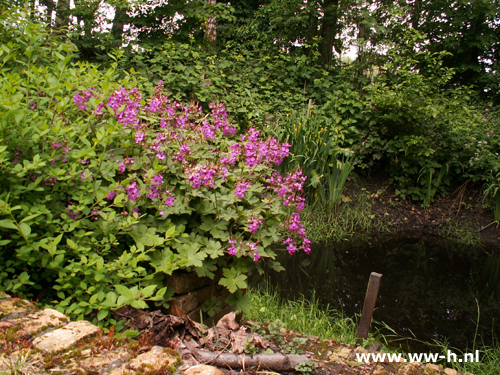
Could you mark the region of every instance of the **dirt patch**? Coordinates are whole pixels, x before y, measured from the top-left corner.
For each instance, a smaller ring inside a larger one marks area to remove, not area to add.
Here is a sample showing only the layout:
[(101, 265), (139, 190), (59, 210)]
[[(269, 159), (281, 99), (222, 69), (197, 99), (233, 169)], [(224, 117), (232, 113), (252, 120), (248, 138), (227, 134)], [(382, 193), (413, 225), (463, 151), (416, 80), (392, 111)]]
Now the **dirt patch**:
[[(369, 195), (373, 203), (372, 212), (375, 216), (375, 220), (383, 222), (391, 230), (399, 232), (432, 235), (438, 235), (444, 237), (448, 237), (467, 244), (482, 244), (488, 247), (498, 248), (500, 241), (500, 226), (494, 223), (493, 211), (483, 204), (483, 195), (479, 186), (470, 182), (451, 188), (451, 193), (444, 197), (436, 196), (431, 204), (425, 208), (421, 202), (415, 202), (408, 198), (402, 198), (394, 187), (389, 184), (386, 178), (380, 176), (372, 178), (363, 179), (360, 183), (363, 192)], [(348, 195), (353, 194), (353, 190), (345, 192)]]

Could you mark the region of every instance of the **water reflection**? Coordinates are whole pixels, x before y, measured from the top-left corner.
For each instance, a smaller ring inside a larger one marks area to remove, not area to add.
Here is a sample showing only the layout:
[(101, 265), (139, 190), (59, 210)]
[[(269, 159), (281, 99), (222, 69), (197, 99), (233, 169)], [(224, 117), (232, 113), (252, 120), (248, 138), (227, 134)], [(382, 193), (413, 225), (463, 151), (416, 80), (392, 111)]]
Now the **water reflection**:
[[(383, 273), (381, 288), (373, 319), (385, 323), (400, 335), (409, 337), (414, 336), (419, 340), (432, 342), (436, 340), (449, 342), (452, 346), (462, 349), (473, 345), (478, 318), (478, 305), (480, 313), (477, 342), (491, 343), (492, 335), (499, 335), (500, 301), (498, 297), (500, 274), (500, 256), (498, 249), (464, 248), (436, 237), (402, 238), (379, 239), (370, 243), (349, 242), (315, 245), (311, 256), (296, 254), (290, 258), (284, 251), (279, 259), (286, 270), (280, 273), (269, 271), (266, 275), (272, 285), (277, 287), (281, 296), (287, 298), (295, 298), (302, 295), (310, 299), (313, 293), (320, 303), (343, 311), (349, 316), (360, 313), (370, 272)], [(405, 343), (406, 349), (422, 349), (414, 340)]]

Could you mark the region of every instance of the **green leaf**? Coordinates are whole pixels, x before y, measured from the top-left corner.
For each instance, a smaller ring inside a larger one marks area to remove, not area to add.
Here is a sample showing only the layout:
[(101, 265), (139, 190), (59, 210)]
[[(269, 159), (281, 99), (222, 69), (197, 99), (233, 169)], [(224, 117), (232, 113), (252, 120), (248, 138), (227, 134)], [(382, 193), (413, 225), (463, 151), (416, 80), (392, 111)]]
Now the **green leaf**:
[(157, 295), (155, 296), (160, 298), (164, 296), (167, 290), (167, 287), (165, 287), (160, 289), (159, 289), (156, 294)]
[(203, 261), (206, 257), (207, 253), (199, 251), (200, 245), (197, 243), (191, 243), (187, 244), (183, 244), (178, 250), (179, 255), (180, 259), (180, 263), (186, 267), (194, 266), (195, 267), (202, 267)]
[(20, 230), (23, 235), (23, 236), (27, 238), (31, 233), (31, 228), (28, 224), (24, 223), (21, 223), (19, 226)]
[(150, 285), (141, 290), (141, 296), (142, 298), (146, 298), (150, 297), (153, 293), (157, 286), (158, 285)]
[(102, 320), (106, 318), (109, 314), (109, 310), (100, 310), (97, 314), (97, 318), (98, 320)]
[(132, 294), (131, 290), (126, 287), (122, 285), (115, 285), (115, 288), (119, 295), (123, 296), (128, 299), (133, 299), (134, 297)]
[(238, 271), (234, 269), (224, 269), (223, 272), (224, 276), (219, 282), (219, 284), (225, 286), (231, 293), (235, 293), (239, 289), (247, 289), (247, 284), (246, 282), (247, 276)]
[(137, 331), (133, 330), (125, 330), (127, 331), (123, 332), (123, 335), (129, 338), (134, 338), (141, 334)]
[[(99, 257), (96, 262), (96, 267), (97, 271), (101, 271), (104, 265), (104, 259), (101, 257)], [(99, 281), (101, 280), (97, 280), (95, 281)]]
[(0, 227), (6, 228), (9, 229), (13, 229), (18, 230), (18, 228), (14, 223), (12, 220), (8, 220), (8, 219), (6, 220), (0, 220)]

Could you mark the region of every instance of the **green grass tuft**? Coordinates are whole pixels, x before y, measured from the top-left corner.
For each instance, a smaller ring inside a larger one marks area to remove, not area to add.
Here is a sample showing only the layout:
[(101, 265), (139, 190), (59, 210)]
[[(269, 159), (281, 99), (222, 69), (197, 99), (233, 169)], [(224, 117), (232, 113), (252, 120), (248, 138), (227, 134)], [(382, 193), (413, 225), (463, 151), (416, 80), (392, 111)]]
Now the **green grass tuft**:
[[(342, 312), (328, 308), (320, 307), (317, 300), (308, 301), (303, 298), (296, 301), (286, 300), (279, 297), (276, 291), (272, 291), (268, 286), (266, 288), (258, 290), (250, 290), (248, 293), (251, 299), (251, 308), (249, 313), (245, 314), (245, 318), (260, 323), (272, 322), (279, 320), (284, 324), (285, 328), (305, 334), (316, 336), (322, 339), (331, 339), (341, 343), (355, 345), (358, 324), (357, 317), (353, 318), (346, 317)], [(384, 337), (377, 333), (370, 334), (370, 337), (362, 344), (367, 345), (374, 342), (386, 343)]]

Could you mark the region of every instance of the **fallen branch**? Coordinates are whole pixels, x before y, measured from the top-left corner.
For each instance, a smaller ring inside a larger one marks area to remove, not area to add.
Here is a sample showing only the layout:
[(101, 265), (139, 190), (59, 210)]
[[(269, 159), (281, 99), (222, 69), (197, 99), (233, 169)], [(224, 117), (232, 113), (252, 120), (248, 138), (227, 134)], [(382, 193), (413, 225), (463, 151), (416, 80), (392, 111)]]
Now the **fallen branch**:
[(209, 351), (190, 348), (191, 352), (198, 362), (213, 365), (219, 367), (226, 367), (231, 369), (242, 368), (254, 368), (265, 369), (273, 371), (293, 371), (298, 364), (305, 361), (309, 361), (312, 359), (306, 355), (286, 354), (277, 353), (271, 354), (259, 354), (253, 355), (226, 353), (217, 353)]

